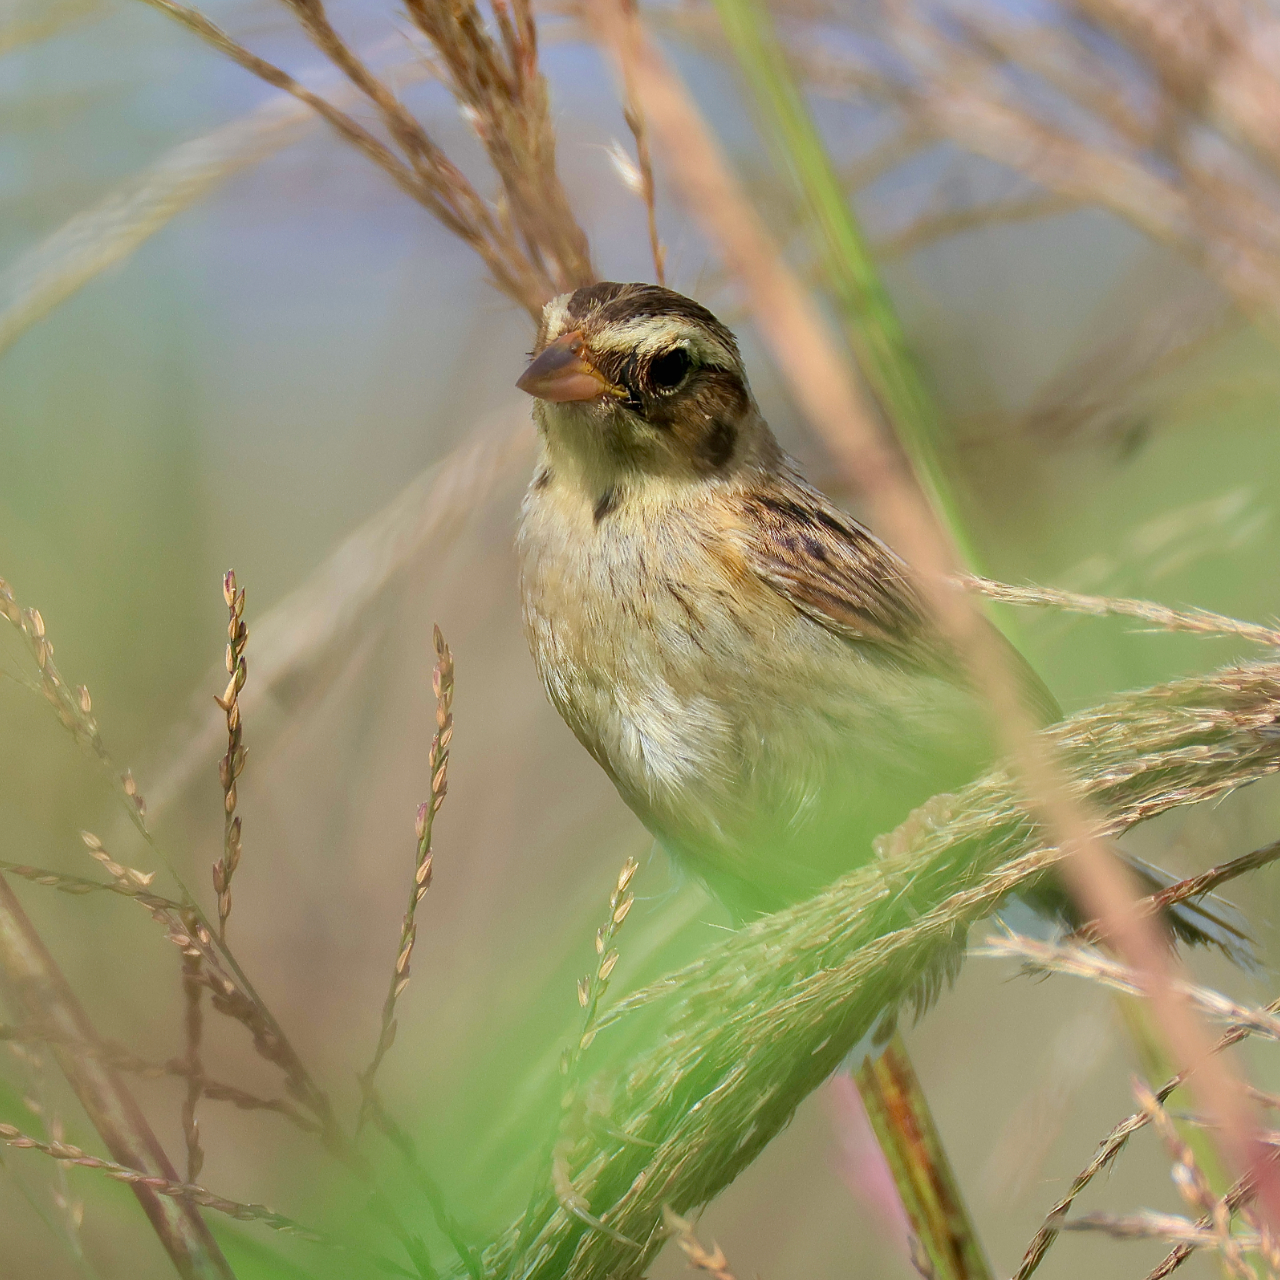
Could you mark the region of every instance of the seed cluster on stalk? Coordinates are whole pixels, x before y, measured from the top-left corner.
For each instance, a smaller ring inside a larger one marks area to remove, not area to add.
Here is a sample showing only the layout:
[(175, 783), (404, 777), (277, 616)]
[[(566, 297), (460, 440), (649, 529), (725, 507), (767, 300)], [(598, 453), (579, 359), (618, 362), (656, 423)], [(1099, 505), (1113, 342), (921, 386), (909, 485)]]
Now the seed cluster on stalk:
[(227, 751), (219, 764), (219, 775), (224, 797), (224, 846), (222, 858), (212, 866), (213, 887), (218, 896), (219, 937), (225, 939), (227, 921), (231, 911), (231, 882), (241, 857), (241, 818), (236, 814), (237, 798), (237, 780), (243, 769), (247, 751), (242, 740), (242, 726), (238, 698), (248, 676), (244, 652), (249, 632), (244, 622), (245, 590), (237, 588), (234, 570), (230, 570), (224, 575), (223, 592), (229, 615), (225, 664), (229, 679), (224, 693), (214, 699), (226, 715), (228, 739)]

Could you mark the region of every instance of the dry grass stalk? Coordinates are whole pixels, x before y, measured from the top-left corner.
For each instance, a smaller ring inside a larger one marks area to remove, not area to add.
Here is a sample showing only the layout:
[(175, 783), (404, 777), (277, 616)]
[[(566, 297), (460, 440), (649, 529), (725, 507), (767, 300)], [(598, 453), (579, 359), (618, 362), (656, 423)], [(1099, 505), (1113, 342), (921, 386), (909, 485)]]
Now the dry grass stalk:
[[(984, 945), (970, 952), (975, 956), (1021, 960), (1029, 972), (1053, 972), (1086, 979), (1130, 996), (1143, 996), (1147, 990), (1143, 974), (1089, 946), (1070, 941), (1045, 942), (1012, 933), (990, 937)], [(1204, 1016), (1234, 1027), (1242, 1027), (1268, 1039), (1280, 1041), (1280, 1018), (1266, 1010), (1243, 1005), (1210, 988), (1181, 979), (1175, 979), (1172, 985), (1176, 994), (1197, 1007)]]
[[(368, 626), (380, 600), (429, 547), (434, 557), (442, 556), (477, 508), (503, 478), (530, 461), (533, 437), (527, 406), (507, 409), (408, 484), (391, 502), (354, 531), (291, 593), (255, 621), (255, 680), (239, 697), (242, 715), (251, 714), (286, 683), (303, 681), (346, 646), (353, 629)], [(226, 734), (222, 714), (207, 706), (207, 694), (200, 692), (194, 721), (180, 729), (164, 755), (163, 772), (148, 786), (154, 808), (161, 809), (207, 766)]]
[(0, 611), (24, 640), (38, 669), (41, 690), (63, 725), (79, 744), (95, 756), (111, 776), (132, 823), (145, 834), (146, 804), (129, 770), (117, 775), (102, 740), (98, 724), (92, 713), (92, 699), (85, 685), (69, 686), (54, 663), (54, 649), (46, 634), (44, 620), (38, 609), (19, 607), (8, 583), (0, 577)]
[[(666, 286), (666, 251), (661, 241), (657, 225), (654, 173), (648, 135), (643, 109), (637, 97), (629, 63), (624, 59), (621, 64), (624, 118), (633, 137), (636, 149), (636, 167), (633, 180), (630, 174), (625, 175), (629, 184), (645, 205), (648, 234), (656, 281), (659, 285)], [(636, 0), (626, 0), (634, 13)]]
[[(100, 274), (125, 259), (182, 211), (195, 205), (233, 175), (306, 136), (318, 122), (316, 111), (290, 94), (277, 95), (238, 120), (175, 147), (154, 164), (120, 185), (103, 199), (77, 214), (5, 268), (0, 278), (0, 355), (30, 328)], [(398, 81), (412, 80), (429, 74), (429, 63), (421, 54), (404, 59), (402, 38), (394, 42), (398, 60), (391, 66)], [(330, 72), (324, 88), (335, 105), (347, 105), (358, 95)]]
[[(185, 948), (182, 955), (186, 1048), (186, 1073), (187, 1088), (182, 1110), (181, 1119), (187, 1153), (187, 1182), (194, 1182), (203, 1164), (204, 1154), (201, 1147), (195, 1110), (202, 1091), (203, 1071), (200, 1055), (200, 1044), (203, 1021), (201, 1003), (203, 993), (201, 956), (198, 950)], [(82, 830), (81, 837), (90, 854), (113, 878), (116, 885), (125, 891), (132, 887), (148, 888), (155, 873), (144, 873), (116, 862), (105, 849), (97, 836)], [(187, 934), (193, 934), (199, 929), (199, 922), (192, 913), (183, 908), (177, 908)], [(153, 906), (153, 916), (173, 916), (172, 908)]]
[(1172, 1178), (1184, 1200), (1202, 1215), (1203, 1228), (1210, 1230), (1227, 1272), (1241, 1280), (1256, 1280), (1253, 1271), (1245, 1264), (1240, 1243), (1232, 1237), (1232, 1209), (1225, 1199), (1214, 1194), (1189, 1145), (1183, 1140), (1165, 1109), (1143, 1081), (1134, 1079), (1134, 1092), (1141, 1107), (1157, 1130), (1173, 1161)]
[[(1006, 769), (998, 769), (954, 795), (935, 798), (882, 844), (882, 856), (809, 901), (760, 921), (727, 939), (694, 964), (617, 1003), (595, 1022), (599, 1039), (621, 1019), (645, 1018), (645, 1047), (602, 1080), (600, 1109), (610, 1125), (584, 1129), (565, 1161), (574, 1185), (598, 1218), (643, 1247), (637, 1251), (584, 1227), (546, 1185), (531, 1210), (486, 1254), (487, 1269), (532, 1280), (579, 1280), (608, 1273), (624, 1280), (639, 1276), (661, 1241), (661, 1206), (665, 1201), (688, 1211), (710, 1200), (739, 1173), (789, 1120), (799, 1102), (831, 1074), (855, 1042), (891, 1008), (935, 993), (957, 963), (967, 927), (1066, 857), (1030, 816), (1020, 789)], [(1257, 663), (1130, 694), (1045, 731), (1064, 756), (1079, 792), (1105, 814), (1101, 834), (1108, 839), (1171, 808), (1210, 799), (1280, 770), (1280, 665)]]
[[(1192, 1251), (1199, 1249), (1222, 1250), (1223, 1238), (1213, 1226), (1204, 1226), (1178, 1215), (1146, 1210), (1128, 1214), (1090, 1213), (1064, 1224), (1064, 1230), (1102, 1232), (1118, 1239), (1156, 1239), (1167, 1242), (1177, 1242)], [(1256, 1234), (1232, 1237), (1231, 1248), (1235, 1254), (1245, 1250), (1256, 1252), (1260, 1250), (1261, 1239)], [(1243, 1271), (1233, 1268), (1229, 1274), (1256, 1280), (1254, 1272), (1246, 1267)], [(1148, 1280), (1158, 1274), (1169, 1274), (1165, 1272), (1152, 1272)]]
[[(1050, 1210), (1044, 1222), (1028, 1247), (1013, 1280), (1027, 1280), (1038, 1268), (1045, 1255), (1065, 1225), (1065, 1216), (1078, 1196), (1100, 1172), (1109, 1167), (1127, 1144), (1130, 1137), (1148, 1124), (1151, 1118), (1146, 1111), (1138, 1111), (1122, 1121), (1103, 1139), (1088, 1166), (1074, 1179), (1066, 1194)], [(1184, 1069), (1166, 1081), (1153, 1095), (1161, 1105), (1184, 1083), (1190, 1072)], [(1251, 1033), (1251, 1028), (1238, 1025), (1225, 1033), (1214, 1046), (1214, 1053), (1220, 1052), (1239, 1042)], [(1254, 1188), (1253, 1178), (1247, 1173), (1239, 1179), (1227, 1197), (1252, 1195)], [(1280, 999), (1267, 1006), (1266, 1013), (1274, 1015), (1280, 1013)]]
[(410, 981), (410, 965), (417, 932), (416, 909), (431, 885), (433, 866), (432, 840), (434, 821), (447, 792), (447, 772), (453, 728), (452, 704), (454, 688), (454, 667), (452, 655), (437, 624), (433, 629), (433, 643), (436, 656), (432, 682), (436, 701), (436, 731), (432, 739), (429, 755), (430, 796), (418, 808), (415, 824), (416, 844), (415, 869), (407, 907), (402, 922), (396, 958), (382, 1009), (380, 1032), (372, 1059), (359, 1077), (362, 1099), (357, 1129), (362, 1127), (370, 1112), (375, 1095), (374, 1081), (382, 1060), (393, 1044), (397, 1035), (396, 1003)]
[(180, 910), (183, 904), (153, 894), (126, 880), (117, 880), (109, 883), (66, 874), (43, 868), (0, 860), (0, 870), (46, 887), (50, 887), (73, 896), (81, 896), (97, 892), (109, 892), (136, 899), (148, 907), (164, 910)]
[(23, 1133), (12, 1125), (0, 1122), (0, 1141), (11, 1147), (38, 1151), (58, 1161), (98, 1171), (141, 1192), (146, 1192), (211, 1209), (240, 1221), (260, 1222), (277, 1231), (317, 1243), (331, 1243), (330, 1238), (260, 1204), (245, 1204), (221, 1197), (198, 1185), (156, 1176), (120, 1163), (91, 1156), (76, 1146), (62, 1142), (46, 1142)]
[(483, 259), (496, 286), (537, 320), (547, 298), (594, 279), (586, 237), (576, 223), (557, 172), (546, 85), (538, 66), (537, 36), (529, 0), (502, 1), (493, 8), (499, 34), (494, 38), (473, 0), (446, 7), (408, 0), (409, 18), (431, 42), (448, 85), (484, 147), (503, 194), (492, 208), (388, 87), (336, 31), (321, 0), (285, 0), (312, 41), (376, 111), (392, 142), (388, 146), (348, 113), (303, 86), (277, 66), (251, 53), (194, 9), (173, 0), (145, 0), (182, 23), (249, 72), (306, 103)]
[[(199, 954), (183, 954), (182, 984), (184, 1000), (185, 1072), (187, 1087), (182, 1107), (181, 1120), (187, 1155), (187, 1182), (195, 1182), (205, 1161), (195, 1111), (204, 1089), (204, 1071), (201, 1055), (203, 1020), (202, 998), (204, 987), (202, 981), (202, 960)], [(188, 920), (188, 928), (194, 929), (195, 921)]]
[(881, 4), (855, 40), (836, 44), (822, 37), (821, 23), (849, 21), (847, 16), (795, 1), (786, 3), (791, 57), (817, 93), (888, 104), (918, 128), (1018, 172), (1066, 201), (1096, 204), (1121, 216), (1157, 242), (1175, 247), (1227, 292), (1244, 312), (1272, 323), (1280, 312), (1280, 273), (1275, 258), (1280, 236), (1280, 103), (1274, 52), (1280, 17), (1263, 6), (1190, 0), (1172, 7), (1141, 0), (1089, 0), (1082, 4), (1059, 3), (1016, 18), (999, 8), (913, 0)]
[[(133, 1097), (115, 1071), (94, 1055), (79, 1054), (68, 1045), (98, 1042), (91, 1023), (3, 877), (0, 877), (0, 980), (10, 1004), (26, 1023), (48, 1029), (57, 1063), (114, 1160), (134, 1176), (133, 1189), (156, 1234), (181, 1276), (190, 1280), (234, 1280), (227, 1262), (192, 1201), (167, 1199), (148, 1180), (166, 1184), (177, 1183), (176, 1172)], [(33, 1145), (35, 1140), (18, 1143), (25, 1135), (4, 1125), (0, 1137), (14, 1145)]]
[[(1200, 897), (1241, 876), (1270, 864), (1280, 858), (1280, 840), (1172, 884), (1167, 888), (1144, 898), (1139, 905), (1140, 911), (1153, 916), (1161, 916), (1175, 904)], [(1251, 963), (1250, 940), (1241, 934), (1238, 954), (1234, 958), (1245, 968)], [(1097, 929), (1087, 924), (1075, 933), (1079, 941), (1098, 942)]]
[(669, 1205), (663, 1205), (664, 1223), (668, 1232), (688, 1259), (691, 1269), (709, 1273), (717, 1280), (735, 1280), (726, 1257), (718, 1244), (714, 1243), (709, 1251), (698, 1240), (692, 1224), (673, 1211)]
[[(11, 1055), (25, 1070), (29, 1086), (23, 1094), (23, 1108), (42, 1122), (49, 1141), (60, 1142), (64, 1140), (65, 1132), (61, 1116), (50, 1098), (47, 1056), (41, 1052), (37, 1042), (29, 1040), (23, 1043), (10, 1041)], [(81, 1236), (85, 1205), (83, 1199), (73, 1195), (67, 1167), (56, 1163), (48, 1195), (57, 1216), (57, 1223), (68, 1251), (83, 1269), (87, 1261)], [(26, 1193), (29, 1202), (36, 1204), (32, 1196)]]
[[(1198, 1249), (1216, 1250), (1229, 1274), (1254, 1280), (1255, 1272), (1244, 1262), (1244, 1253), (1258, 1254), (1265, 1265), (1265, 1280), (1273, 1280), (1280, 1261), (1280, 1250), (1273, 1234), (1256, 1220), (1248, 1205), (1256, 1191), (1256, 1179), (1246, 1174), (1220, 1197), (1214, 1194), (1191, 1152), (1162, 1105), (1167, 1089), (1153, 1094), (1145, 1084), (1137, 1080), (1134, 1087), (1143, 1110), (1138, 1114), (1157, 1127), (1174, 1160), (1173, 1180), (1188, 1203), (1202, 1212), (1197, 1222), (1173, 1215), (1143, 1211), (1126, 1215), (1093, 1213), (1059, 1224), (1060, 1229), (1101, 1231), (1119, 1238), (1156, 1238), (1175, 1244), (1173, 1251), (1148, 1275), (1147, 1280), (1161, 1280), (1174, 1272)], [(1242, 1233), (1232, 1231), (1232, 1216), (1238, 1213), (1250, 1231)], [(1280, 1151), (1270, 1157), (1273, 1163), (1280, 1158)]]
[(959, 580), (966, 588), (995, 601), (1021, 607), (1047, 607), (1096, 617), (1113, 616), (1129, 617), (1151, 624), (1154, 628), (1205, 635), (1234, 636), (1269, 647), (1280, 647), (1280, 629), (1232, 618), (1205, 610), (1177, 610), (1149, 601), (1091, 595), (1037, 586), (1013, 586), (972, 575), (965, 575)]
[[(370, 1186), (372, 1209), (396, 1236), (423, 1276), (434, 1273), (419, 1240), (405, 1228), (398, 1214), (379, 1189), (368, 1162), (338, 1122), (327, 1094), (316, 1084), (275, 1017), (248, 980), (222, 938), (215, 938), (213, 930), (189, 895), (178, 905), (133, 886), (139, 874), (111, 860), (95, 837), (86, 833), (86, 845), (112, 876), (119, 874), (113, 887), (144, 905), (186, 959), (201, 959), (198, 981), (210, 989), (214, 1009), (247, 1028), (259, 1055), (283, 1071), (287, 1091), (314, 1117), (314, 1129), (327, 1151)], [(19, 608), (8, 586), (0, 579), (0, 609), (25, 637), (42, 676), (42, 688), (66, 728), (92, 749), (110, 773), (112, 766), (92, 716), (87, 690), (79, 686), (73, 699), (65, 695), (66, 685), (52, 663), (53, 651), (38, 611)], [(160, 857), (145, 823), (145, 807), (128, 770), (118, 777), (119, 793), (134, 824)], [(75, 1088), (78, 1059), (66, 1052), (58, 1054), (61, 1067)], [(165, 1238), (164, 1204), (158, 1212), (147, 1210), (152, 1223)], [(92, 1038), (62, 1027), (58, 1038), (70, 1042)], [(144, 1207), (159, 1203), (139, 1185)], [(94, 1117), (95, 1125), (110, 1124), (112, 1116)], [(85, 1060), (106, 1071), (98, 1055)], [(0, 908), (0, 934), (8, 920)], [(165, 1174), (174, 1183), (177, 1175), (167, 1166)], [(16, 900), (12, 900), (10, 915), (18, 911)], [(210, 1265), (222, 1266), (220, 1253)], [(30, 945), (40, 946), (33, 932)], [(140, 1111), (135, 1118), (146, 1129)], [(0, 893), (9, 893), (1, 879)], [(197, 981), (194, 965), (189, 976)]]
[(220, 941), (225, 943), (227, 922), (231, 911), (231, 883), (241, 857), (241, 819), (237, 814), (237, 781), (243, 769), (247, 751), (243, 744), (243, 730), (238, 697), (247, 679), (247, 666), (244, 655), (249, 632), (243, 618), (245, 603), (245, 588), (237, 589), (234, 570), (230, 570), (224, 575), (223, 592), (229, 615), (225, 665), (229, 679), (222, 696), (214, 699), (226, 716), (227, 750), (219, 765), (219, 775), (224, 797), (224, 844), (222, 857), (212, 868), (213, 887), (218, 898), (218, 933)]
[[(1252, 1231), (1252, 1236), (1240, 1232), (1235, 1236), (1240, 1248), (1260, 1255), (1267, 1268), (1264, 1280), (1276, 1280), (1276, 1274), (1280, 1269), (1280, 1249), (1272, 1232), (1258, 1222), (1249, 1205), (1256, 1191), (1255, 1180), (1247, 1175), (1233, 1184), (1221, 1199), (1229, 1213), (1239, 1213), (1246, 1226)], [(1178, 1242), (1168, 1255), (1149, 1274), (1146, 1280), (1163, 1280), (1184, 1264), (1204, 1242), (1198, 1239), (1186, 1239)], [(1194, 1231), (1202, 1233), (1212, 1232), (1214, 1228), (1212, 1216), (1206, 1215), (1194, 1224)]]
[[(1206, 1061), (1195, 1081), (1204, 1106), (1221, 1123), (1217, 1135), (1234, 1169), (1248, 1169), (1265, 1155), (1252, 1135), (1257, 1127), (1248, 1094), (1223, 1059), (1209, 1057), (1210, 1038), (1175, 991), (1177, 969), (1153, 921), (1136, 911), (1137, 885), (1100, 839), (1096, 820), (1070, 788), (1047, 737), (1037, 734), (1020, 698), (1017, 679), (971, 603), (950, 587), (957, 560), (953, 545), (898, 455), (889, 449), (849, 369), (837, 351), (812, 300), (806, 296), (747, 201), (684, 88), (630, 13), (611, 0), (590, 11), (604, 41), (619, 61), (630, 59), (638, 94), (675, 179), (729, 267), (744, 285), (756, 324), (773, 351), (798, 404), (829, 446), (838, 465), (867, 498), (877, 525), (914, 568), (923, 595), (940, 626), (962, 656), (1014, 760), (1036, 816), (1057, 846), (1071, 853), (1062, 866), (1063, 877), (1083, 908), (1102, 923), (1108, 942), (1144, 976), (1143, 989), (1175, 1061)], [(1265, 1181), (1259, 1194), (1269, 1216), (1280, 1224), (1280, 1180), (1267, 1165), (1260, 1165)]]
[[(112, 1069), (137, 1075), (145, 1079), (157, 1079), (167, 1076), (188, 1079), (192, 1073), (192, 1065), (186, 1057), (157, 1062), (140, 1057), (115, 1042), (105, 1040), (95, 1043), (80, 1041), (59, 1041), (49, 1032), (40, 1028), (23, 1025), (0, 1024), (0, 1042), (45, 1045), (60, 1043), (79, 1054), (94, 1057)], [(270, 1111), (281, 1115), (306, 1132), (316, 1133), (320, 1130), (315, 1122), (302, 1114), (293, 1103), (281, 1098), (263, 1098), (237, 1086), (203, 1076), (201, 1068), (202, 1095), (212, 1100), (228, 1102), (239, 1109)]]

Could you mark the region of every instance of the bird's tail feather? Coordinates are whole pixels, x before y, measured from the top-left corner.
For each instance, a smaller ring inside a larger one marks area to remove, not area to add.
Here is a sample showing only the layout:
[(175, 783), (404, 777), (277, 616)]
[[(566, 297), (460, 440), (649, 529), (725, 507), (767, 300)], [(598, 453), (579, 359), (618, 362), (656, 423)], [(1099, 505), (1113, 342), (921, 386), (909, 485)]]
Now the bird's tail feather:
[[(1246, 917), (1236, 906), (1214, 894), (1208, 893), (1194, 899), (1187, 899), (1170, 907), (1165, 913), (1165, 918), (1178, 940), (1191, 945), (1214, 945), (1232, 962), (1249, 971), (1256, 971), (1260, 966), (1254, 937)], [(1178, 882), (1178, 877), (1127, 852), (1121, 852), (1122, 859), (1149, 892), (1158, 893)]]

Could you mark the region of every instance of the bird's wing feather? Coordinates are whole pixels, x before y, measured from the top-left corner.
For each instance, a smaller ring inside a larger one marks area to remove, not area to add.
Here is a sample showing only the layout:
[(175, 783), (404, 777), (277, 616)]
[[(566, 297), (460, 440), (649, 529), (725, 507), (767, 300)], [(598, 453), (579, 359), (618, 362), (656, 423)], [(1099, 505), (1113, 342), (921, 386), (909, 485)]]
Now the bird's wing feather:
[[(953, 646), (933, 622), (905, 563), (870, 531), (832, 506), (823, 495), (797, 476), (787, 476), (765, 496), (757, 491), (742, 500), (751, 508), (743, 511), (744, 551), (749, 569), (810, 619), (853, 643), (864, 645), (898, 666), (931, 674), (964, 688), (970, 686), (967, 672)], [(1050, 692), (1013, 646), (993, 626), (992, 631), (1017, 676), (1026, 708), (1044, 725), (1059, 719), (1062, 713)]]

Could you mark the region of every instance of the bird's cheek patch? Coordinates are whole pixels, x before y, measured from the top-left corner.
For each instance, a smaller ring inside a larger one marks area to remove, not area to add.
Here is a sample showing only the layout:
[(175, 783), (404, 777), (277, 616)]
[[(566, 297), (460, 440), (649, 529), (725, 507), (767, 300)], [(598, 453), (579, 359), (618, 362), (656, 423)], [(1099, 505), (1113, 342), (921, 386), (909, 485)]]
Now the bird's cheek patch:
[(732, 460), (738, 437), (737, 427), (729, 420), (720, 417), (711, 423), (701, 442), (700, 454), (702, 459), (709, 468), (717, 471), (722, 469)]

